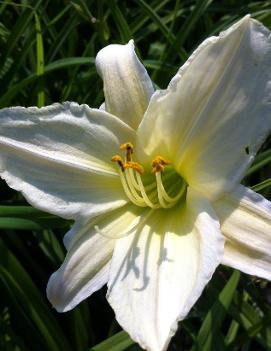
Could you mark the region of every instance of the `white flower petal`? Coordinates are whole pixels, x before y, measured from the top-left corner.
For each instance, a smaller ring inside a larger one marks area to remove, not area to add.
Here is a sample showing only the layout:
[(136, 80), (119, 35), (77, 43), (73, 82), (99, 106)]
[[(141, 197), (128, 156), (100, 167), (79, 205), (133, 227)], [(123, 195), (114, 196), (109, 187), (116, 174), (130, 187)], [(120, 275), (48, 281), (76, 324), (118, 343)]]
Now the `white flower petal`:
[[(106, 284), (108, 279), (110, 263), (115, 242), (115, 240), (103, 237), (101, 235), (86, 231), (83, 239), (68, 254), (63, 264), (59, 270), (52, 274), (48, 283), (47, 290), (47, 296), (49, 300), (58, 312), (65, 312), (75, 307), (76, 305)], [(74, 230), (80, 230), (80, 224), (76, 223)]]
[(88, 216), (97, 214), (123, 205), (127, 202), (115, 166), (111, 161), (111, 157), (119, 151), (119, 144), (134, 137), (132, 129), (116, 118), (103, 111), (92, 109), (85, 105), (80, 106), (74, 103), (66, 103), (62, 105), (58, 104), (40, 109), (36, 108), (25, 108), (17, 107), (0, 110), (0, 169), (1, 177), (6, 180), (10, 187), (22, 192), (29, 203), (38, 208), (56, 214), (65, 218), (76, 218), (81, 215)]
[[(66, 247), (68, 247), (68, 252), (64, 262), (57, 272), (52, 275), (48, 283), (47, 292), (48, 298), (56, 309), (60, 312), (64, 312), (73, 308), (79, 303), (107, 283), (110, 263), (116, 239), (121, 233), (129, 235), (129, 231), (132, 226), (136, 226), (137, 220), (140, 216), (142, 209), (129, 204), (92, 220), (87, 223), (83, 221), (76, 222), (71, 230), (67, 234), (65, 241)], [(106, 236), (99, 234), (104, 232)]]
[(96, 63), (97, 69), (103, 80), (104, 84), (105, 106), (105, 110), (119, 117), (126, 123), (135, 129), (136, 129), (141, 121), (149, 102), (150, 97), (153, 93), (153, 88), (152, 83), (145, 68), (138, 59), (135, 53), (132, 39), (127, 45), (118, 45), (116, 44), (110, 45), (102, 49), (98, 54), (96, 58)]
[(103, 102), (99, 107), (100, 110), (105, 111), (105, 102)]
[(146, 221), (150, 214), (150, 208), (144, 208), (136, 206), (130, 202), (126, 205), (94, 218), (90, 220), (85, 219), (84, 221), (80, 221), (80, 224), (83, 230), (78, 232), (77, 227), (72, 227), (71, 230), (66, 233), (64, 237), (64, 244), (67, 250), (70, 250), (73, 245), (83, 236), (86, 231), (86, 226), (90, 230), (94, 231), (107, 238), (112, 239), (116, 239), (132, 234), (136, 230), (138, 226)]
[(271, 280), (271, 203), (262, 196), (243, 186), (239, 186), (235, 190), (218, 201), (214, 202), (213, 205), (221, 222), (221, 230), (225, 237), (225, 251), (222, 263), (242, 271), (246, 273)]
[(203, 42), (174, 77), (167, 90), (156, 92), (151, 99), (150, 105), (139, 128), (139, 143), (150, 157), (161, 154), (170, 159), (189, 184), (197, 188), (210, 197), (215, 197), (222, 191), (230, 191), (241, 179), (271, 127), (271, 42), (270, 31), (258, 22), (247, 16), (217, 37), (212, 37)]
[(116, 318), (122, 327), (145, 349), (152, 351), (158, 351), (165, 350), (171, 338), (177, 328), (177, 322), (185, 317), (202, 292), (203, 288), (211, 278), (214, 271), (221, 260), (223, 253), (223, 240), (215, 213), (207, 200), (198, 196), (195, 192), (189, 189), (186, 205), (176, 207), (170, 210), (155, 210), (143, 226), (139, 226), (135, 234), (117, 240), (112, 260), (108, 285), (108, 299), (116, 314)]

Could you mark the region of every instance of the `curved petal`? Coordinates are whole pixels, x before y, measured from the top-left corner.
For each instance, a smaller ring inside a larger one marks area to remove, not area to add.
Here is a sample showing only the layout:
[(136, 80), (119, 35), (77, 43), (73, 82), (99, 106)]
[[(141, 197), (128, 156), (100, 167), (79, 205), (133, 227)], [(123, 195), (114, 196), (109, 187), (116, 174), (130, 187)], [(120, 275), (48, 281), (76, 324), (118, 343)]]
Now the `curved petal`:
[(186, 204), (170, 210), (156, 210), (143, 226), (138, 228), (135, 234), (117, 240), (112, 260), (108, 285), (108, 293), (107, 297), (116, 314), (116, 318), (122, 327), (145, 349), (152, 351), (166, 350), (167, 346), (177, 327), (177, 322), (185, 317), (202, 292), (217, 266), (220, 262), (223, 254), (223, 238), (220, 232), (219, 225), (214, 212), (208, 201), (201, 197), (189, 188)]
[[(116, 239), (122, 233), (129, 233), (130, 228), (132, 227), (142, 212), (141, 208), (129, 204), (119, 209), (115, 210), (108, 214), (103, 215), (89, 222), (81, 221), (76, 222), (70, 231), (66, 234), (65, 243), (68, 248), (68, 252), (64, 262), (60, 268), (50, 278), (47, 288), (47, 294), (48, 298), (54, 307), (60, 312), (65, 312), (73, 308), (79, 303), (104, 285), (108, 280), (108, 276), (111, 259)], [(100, 234), (106, 232), (106, 236)]]
[(145, 68), (138, 59), (135, 53), (132, 39), (127, 45), (118, 45), (116, 44), (110, 45), (102, 49), (98, 54), (96, 58), (96, 63), (97, 69), (103, 80), (104, 84), (105, 106), (105, 110), (117, 116), (133, 128), (136, 129), (141, 121), (149, 102), (150, 98), (153, 93), (153, 88), (152, 83)]
[(225, 251), (222, 263), (250, 274), (267, 279), (271, 280), (271, 203), (262, 196), (243, 186), (240, 186), (232, 192), (213, 204), (216, 211), (221, 222), (221, 228), (226, 240), (225, 243)]
[[(70, 310), (93, 293), (98, 290), (107, 283), (109, 274), (110, 263), (114, 247), (115, 240), (106, 238), (96, 233), (86, 231), (84, 237), (67, 255), (63, 264), (59, 270), (52, 274), (47, 285), (47, 296), (53, 307), (55, 307), (58, 312), (65, 312)], [(80, 224), (76, 223), (74, 230), (80, 230)]]
[(241, 20), (217, 37), (212, 37), (203, 42), (174, 77), (167, 90), (156, 92), (151, 99), (150, 105), (139, 128), (139, 142), (150, 157), (156, 154), (161, 154), (170, 159), (189, 184), (212, 197), (216, 197), (223, 191), (230, 191), (241, 179), (271, 127), (271, 40), (270, 31), (258, 22), (247, 16)]
[(22, 192), (29, 203), (38, 208), (65, 218), (78, 218), (78, 216), (86, 216), (95, 215), (123, 205), (127, 202), (117, 173), (111, 161), (111, 156), (119, 150), (119, 144), (134, 137), (132, 129), (116, 118), (103, 111), (92, 109), (85, 105), (80, 106), (74, 102), (54, 105), (39, 109), (34, 107), (28, 108), (17, 107), (0, 110), (0, 169), (1, 177), (6, 180), (10, 187)]
[(64, 244), (67, 250), (70, 250), (75, 244), (84, 234), (86, 230), (93, 230), (98, 233), (102, 236), (111, 239), (115, 240), (131, 234), (137, 229), (138, 225), (140, 225), (146, 221), (152, 212), (152, 211), (149, 207), (143, 208), (135, 205), (129, 202), (129, 203), (121, 207), (101, 215), (90, 220), (87, 219), (79, 221), (80, 225), (83, 229), (79, 231), (75, 225), (65, 234), (64, 239)]

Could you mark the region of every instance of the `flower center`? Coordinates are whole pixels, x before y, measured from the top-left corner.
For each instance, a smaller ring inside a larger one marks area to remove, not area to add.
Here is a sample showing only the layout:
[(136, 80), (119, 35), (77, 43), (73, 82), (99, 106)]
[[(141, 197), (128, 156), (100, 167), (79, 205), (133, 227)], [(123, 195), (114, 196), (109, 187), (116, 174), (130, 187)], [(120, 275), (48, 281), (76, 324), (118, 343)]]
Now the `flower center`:
[(183, 178), (179, 176), (170, 165), (170, 162), (166, 160), (161, 156), (157, 156), (152, 162), (152, 171), (148, 175), (144, 174), (144, 169), (141, 164), (132, 160), (132, 156), (134, 152), (134, 146), (128, 142), (120, 145), (120, 150), (126, 151), (124, 159), (118, 155), (112, 156), (112, 161), (117, 163), (119, 166), (119, 173), (122, 185), (125, 193), (131, 202), (140, 207), (150, 207), (154, 209), (163, 208), (172, 208), (186, 193), (187, 185)]

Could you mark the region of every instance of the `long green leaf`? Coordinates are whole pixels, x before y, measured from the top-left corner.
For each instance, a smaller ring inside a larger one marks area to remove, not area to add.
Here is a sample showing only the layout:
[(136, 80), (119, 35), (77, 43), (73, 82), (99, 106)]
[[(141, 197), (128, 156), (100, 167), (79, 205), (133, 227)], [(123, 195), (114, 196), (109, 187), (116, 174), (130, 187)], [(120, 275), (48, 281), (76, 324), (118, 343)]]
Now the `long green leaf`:
[(99, 344), (91, 348), (89, 351), (121, 351), (125, 350), (129, 347), (134, 344), (134, 341), (129, 337), (127, 333), (122, 331), (116, 334)]
[(68, 221), (53, 215), (44, 212), (31, 207), (32, 206), (0, 206), (0, 228), (5, 229), (31, 230), (36, 230), (58, 228), (67, 227)]
[[(32, 19), (32, 15), (34, 10), (40, 5), (41, 1), (42, 0), (38, 0), (33, 8), (29, 8), (28, 6), (20, 5), (26, 7), (16, 23), (13, 26), (11, 34), (6, 44), (6, 50), (3, 50), (3, 52), (2, 56), (0, 60), (0, 67), (2, 67), (8, 57), (16, 46), (17, 43), (25, 31), (27, 27)], [(14, 4), (10, 4), (8, 5), (12, 5)]]
[(29, 322), (29, 323), (33, 324), (42, 337), (46, 346), (43, 350), (54, 351), (71, 350), (65, 337), (52, 315), (48, 306), (46, 306), (39, 292), (24, 269), (11, 252), (5, 247), (4, 243), (0, 239), (0, 276), (2, 280), (8, 288), (13, 294), (16, 301)]
[(212, 351), (214, 346), (213, 342), (216, 337), (222, 323), (231, 303), (240, 278), (240, 272), (234, 271), (231, 277), (219, 295), (218, 299), (213, 305), (211, 309), (207, 314), (203, 322), (191, 351)]
[(246, 176), (248, 176), (254, 173), (271, 162), (271, 149), (269, 149), (262, 153), (257, 156), (254, 162), (250, 168), (248, 170), (246, 174)]
[[(93, 64), (95, 60), (93, 58), (87, 57), (69, 57), (71, 58), (66, 58), (55, 61), (45, 66), (44, 71), (44, 75), (48, 74), (55, 71), (65, 68), (77, 65), (88, 65)], [(31, 84), (36, 81), (40, 77), (36, 74), (33, 74), (28, 77), (24, 79), (23, 79), (17, 84), (16, 84), (9, 89), (1, 98), (0, 96), (0, 106), (8, 106), (10, 103), (10, 101), (14, 95), (23, 89), (30, 84)]]
[(40, 216), (46, 217), (50, 216), (55, 217), (44, 212), (30, 206), (0, 206), (0, 217), (27, 217), (37, 216), (42, 217)]
[(48, 218), (26, 219), (22, 218), (6, 217), (1, 217), (0, 220), (0, 228), (3, 229), (7, 229), (28, 230), (38, 230), (58, 228), (63, 228), (67, 226), (67, 224), (65, 220), (56, 218), (51, 218), (53, 219)]
[(268, 179), (263, 181), (251, 187), (254, 191), (260, 191), (270, 186), (271, 186), (271, 178)]
[(137, 0), (137, 2), (141, 7), (152, 19), (155, 22), (167, 41), (172, 45), (176, 53), (179, 54), (181, 59), (184, 60), (188, 57), (187, 56), (184, 50), (179, 45), (178, 50), (176, 46), (175, 48), (176, 39), (174, 35), (173, 34), (163, 22), (156, 12), (152, 9), (152, 7), (147, 4), (144, 0)]
[[(36, 71), (38, 78), (42, 78), (42, 77), (44, 73), (44, 53), (43, 42), (41, 25), (39, 17), (37, 13), (35, 13), (35, 18), (36, 38), (36, 42), (37, 62), (37, 67)], [(45, 94), (42, 85), (43, 85), (41, 80), (38, 93), (38, 99), (37, 103), (38, 107), (40, 107), (44, 106), (45, 102)]]
[(120, 33), (121, 37), (123, 43), (127, 43), (132, 37), (131, 31), (127, 22), (125, 18), (116, 1), (117, 0), (110, 0), (112, 1), (108, 1), (107, 3), (112, 13), (112, 15), (114, 19)]

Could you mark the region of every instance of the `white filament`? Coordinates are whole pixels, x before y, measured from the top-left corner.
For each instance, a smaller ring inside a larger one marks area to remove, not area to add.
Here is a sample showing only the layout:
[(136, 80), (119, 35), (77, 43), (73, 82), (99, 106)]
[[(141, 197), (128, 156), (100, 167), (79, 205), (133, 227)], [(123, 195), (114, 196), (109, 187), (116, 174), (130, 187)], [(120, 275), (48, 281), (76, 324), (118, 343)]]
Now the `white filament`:
[(161, 192), (162, 197), (167, 201), (170, 203), (176, 203), (184, 193), (186, 188), (186, 184), (183, 180), (182, 185), (182, 186), (180, 190), (176, 196), (174, 197), (170, 197), (167, 193), (163, 185), (163, 184), (160, 171), (156, 173), (156, 179), (157, 183), (158, 195), (160, 191)]
[[(164, 187), (162, 180), (161, 173), (157, 172), (155, 173), (156, 177), (156, 183), (157, 184), (153, 183), (145, 187), (142, 181), (141, 177), (139, 173), (134, 171), (134, 170), (130, 168), (123, 172), (121, 171), (119, 172), (121, 181), (124, 189), (125, 193), (131, 202), (138, 206), (143, 207), (150, 207), (154, 209), (163, 208), (170, 208), (174, 206), (184, 193), (186, 188), (186, 183), (183, 181), (181, 188), (177, 194), (177, 195), (173, 197), (169, 196)], [(156, 202), (153, 202), (150, 198), (154, 198), (154, 191), (151, 192), (148, 197), (147, 191), (154, 190), (157, 189), (157, 196), (158, 198)]]
[(133, 196), (129, 188), (128, 187), (126, 180), (121, 170), (120, 173), (120, 177), (122, 185), (126, 195), (129, 199), (132, 202), (138, 206), (142, 207), (146, 207), (147, 206), (144, 202), (142, 203), (135, 198)]
[(160, 203), (152, 203), (150, 199), (149, 199), (147, 195), (142, 181), (141, 178), (140, 174), (136, 172), (136, 178), (138, 182), (142, 196), (144, 200), (147, 205), (148, 206), (152, 208), (159, 208), (162, 207), (158, 204)]

